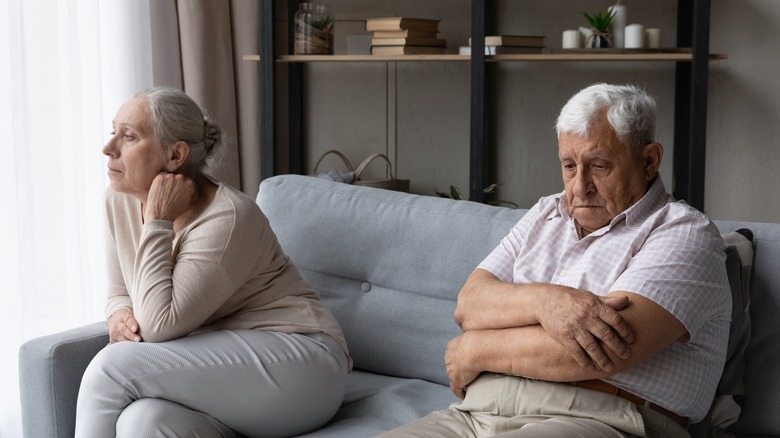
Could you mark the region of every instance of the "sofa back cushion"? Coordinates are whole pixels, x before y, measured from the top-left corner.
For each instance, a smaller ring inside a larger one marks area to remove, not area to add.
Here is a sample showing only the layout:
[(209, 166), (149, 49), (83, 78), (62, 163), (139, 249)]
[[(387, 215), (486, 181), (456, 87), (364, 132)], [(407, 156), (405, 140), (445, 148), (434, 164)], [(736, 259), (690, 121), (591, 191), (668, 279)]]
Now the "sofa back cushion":
[(461, 333), (453, 318), (458, 293), (468, 276), (526, 211), (473, 203), (373, 189), (297, 175), (285, 175), (267, 179), (261, 184), (257, 201), (278, 237), (282, 248), (320, 295), (323, 302), (335, 315), (342, 327), (356, 368), (387, 375), (422, 379), (448, 385), (444, 362), (444, 352), (448, 341)]
[(780, 376), (777, 371), (777, 365), (780, 360), (780, 343), (777, 339), (780, 327), (780, 268), (780, 224), (720, 221), (714, 221), (719, 229), (724, 233), (743, 228), (749, 228), (753, 235), (754, 256), (749, 288), (750, 300), (749, 310), (751, 325), (750, 337), (745, 355), (744, 390), (745, 394), (741, 413), (737, 424), (730, 429), (741, 435), (780, 436), (780, 418), (777, 414), (780, 409)]
[(726, 266), (732, 297), (732, 309), (726, 360), (717, 390), (708, 414), (702, 421), (689, 427), (688, 431), (693, 438), (706, 437), (726, 437), (733, 436), (729, 432), (741, 414), (745, 393), (744, 383), (745, 355), (750, 337), (750, 304), (749, 283), (753, 260), (752, 233), (748, 228), (722, 234), (726, 251)]

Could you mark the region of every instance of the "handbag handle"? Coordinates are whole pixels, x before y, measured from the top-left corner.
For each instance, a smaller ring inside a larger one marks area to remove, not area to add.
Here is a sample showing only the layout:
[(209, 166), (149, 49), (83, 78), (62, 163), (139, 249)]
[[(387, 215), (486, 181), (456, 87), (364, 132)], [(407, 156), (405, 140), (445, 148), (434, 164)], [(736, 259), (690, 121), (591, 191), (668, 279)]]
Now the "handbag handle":
[(391, 180), (395, 180), (392, 168), (392, 164), (388, 158), (388, 157), (383, 154), (379, 153), (375, 153), (370, 155), (365, 159), (360, 164), (355, 172), (355, 179), (357, 180), (368, 165), (373, 160), (380, 157), (386, 161), (389, 171), (390, 177)]
[(315, 165), (313, 173), (317, 174), (317, 169), (321, 162), (326, 156), (330, 154), (334, 154), (340, 157), (345, 166), (349, 172), (353, 172), (353, 168), (346, 156), (337, 150), (328, 150), (320, 157)]

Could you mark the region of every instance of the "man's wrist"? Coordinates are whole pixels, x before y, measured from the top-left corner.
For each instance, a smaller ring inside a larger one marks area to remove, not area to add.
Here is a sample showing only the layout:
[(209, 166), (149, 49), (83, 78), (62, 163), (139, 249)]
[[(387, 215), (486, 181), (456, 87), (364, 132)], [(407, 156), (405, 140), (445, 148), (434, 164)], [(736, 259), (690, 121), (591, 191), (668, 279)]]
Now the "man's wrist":
[(547, 312), (544, 305), (546, 300), (553, 291), (550, 290), (549, 284), (540, 283), (530, 284), (525, 293), (531, 297), (527, 301), (530, 308), (530, 312), (532, 317), (532, 324), (541, 324), (544, 319), (547, 315)]
[(463, 332), (459, 337), (459, 345), (457, 349), (459, 351), (458, 358), (461, 367), (468, 370), (476, 369), (474, 364), (475, 356), (479, 356), (474, 352), (474, 346), (472, 340), (475, 335), (474, 331)]
[(466, 353), (464, 359), (464, 366), (478, 374), (482, 372), (504, 372), (509, 370), (508, 366), (511, 362), (510, 356), (505, 348), (506, 344), (502, 342), (503, 335), (507, 331), (504, 329), (488, 329), (486, 330), (475, 330), (464, 333), (465, 341), (464, 350)]

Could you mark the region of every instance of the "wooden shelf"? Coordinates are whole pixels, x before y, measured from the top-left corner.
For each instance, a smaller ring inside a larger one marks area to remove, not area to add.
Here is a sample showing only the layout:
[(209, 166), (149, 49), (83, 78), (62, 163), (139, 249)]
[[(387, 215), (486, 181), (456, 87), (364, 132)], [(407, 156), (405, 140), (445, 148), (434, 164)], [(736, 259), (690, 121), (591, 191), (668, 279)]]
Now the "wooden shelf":
[[(437, 62), (446, 61), (468, 61), (471, 57), (460, 55), (434, 55), (398, 55), (390, 56), (368, 55), (282, 55), (277, 58), (277, 62), (284, 63), (328, 62), (400, 62), (433, 61)], [(259, 55), (245, 55), (243, 59), (249, 61), (260, 61)]]
[[(567, 61), (582, 62), (603, 61), (607, 62), (642, 61), (651, 61), (692, 62), (692, 53), (688, 52), (646, 53), (562, 53), (542, 54), (527, 54), (505, 55), (497, 55), (485, 56), (486, 62), (509, 62), (513, 61), (532, 62), (544, 62)], [(709, 54), (710, 60), (718, 60), (728, 58), (723, 54)]]
[[(609, 52), (597, 53), (567, 53), (563, 52), (546, 54), (487, 55), (485, 57), (486, 62), (613, 62), (620, 61), (641, 62), (645, 61), (654, 62), (690, 62), (692, 58), (691, 51), (649, 53), (645, 52), (629, 53), (613, 53)], [(389, 56), (367, 55), (283, 55), (278, 57), (277, 62), (282, 63), (338, 62), (463, 62), (472, 59), (469, 55), (444, 54), (446, 55), (403, 55)], [(713, 61), (727, 59), (727, 54), (710, 54), (709, 59)], [(247, 61), (260, 61), (260, 55), (244, 55), (243, 59)]]

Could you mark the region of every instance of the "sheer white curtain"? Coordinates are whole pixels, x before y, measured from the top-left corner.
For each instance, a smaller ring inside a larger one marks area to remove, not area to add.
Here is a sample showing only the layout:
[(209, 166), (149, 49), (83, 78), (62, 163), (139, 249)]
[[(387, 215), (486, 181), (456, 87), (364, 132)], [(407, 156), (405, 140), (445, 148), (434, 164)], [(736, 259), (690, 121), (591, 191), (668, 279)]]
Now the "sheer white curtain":
[(111, 129), (110, 123), (119, 105), (138, 89), (154, 85), (180, 85), (177, 59), (167, 59), (169, 66), (154, 65), (152, 45), (151, 15), (162, 29), (176, 26), (173, 0), (158, 2), (131, 0), (1, 0), (0, 5), (0, 203), (0, 339), (0, 438), (21, 436), (18, 378), (18, 347), (31, 338), (102, 320), (105, 297), (102, 201), (106, 183), (106, 162), (100, 150)]

